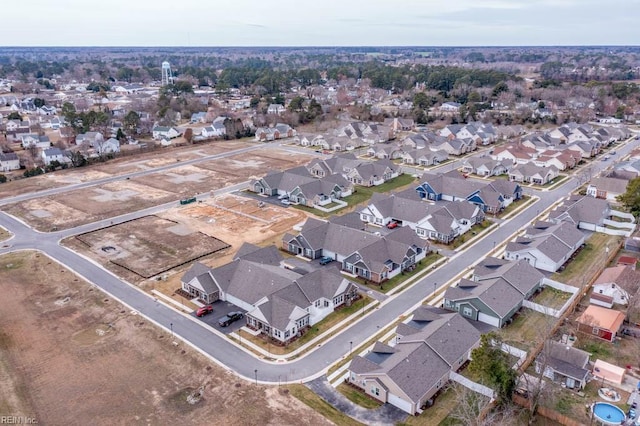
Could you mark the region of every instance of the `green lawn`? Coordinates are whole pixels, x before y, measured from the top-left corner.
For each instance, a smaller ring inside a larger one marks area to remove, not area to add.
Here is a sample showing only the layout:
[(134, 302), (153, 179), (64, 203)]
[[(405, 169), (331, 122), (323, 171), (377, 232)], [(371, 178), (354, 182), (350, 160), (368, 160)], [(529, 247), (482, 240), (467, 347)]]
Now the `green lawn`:
[(464, 244), (470, 239), (475, 238), (478, 234), (482, 234), (484, 232), (492, 225), (491, 221), (485, 219), (484, 221), (479, 224), (474, 225), (471, 230), (464, 234), (454, 239), (454, 240), (451, 246), (454, 249), (458, 248)]
[(416, 178), (409, 174), (403, 174), (395, 178), (378, 186), (368, 187), (364, 187), (355, 185), (353, 194), (342, 199), (350, 205), (348, 206), (356, 206), (370, 199), (374, 192), (380, 193), (384, 193), (403, 188), (404, 187), (416, 182)]
[(522, 208), (527, 205), (534, 201), (530, 196), (523, 195), (520, 200), (513, 202), (498, 214), (498, 217), (504, 218), (516, 210)]
[(431, 253), (418, 263), (415, 269), (412, 271), (403, 272), (396, 276), (384, 282), (380, 285), (371, 282), (360, 277), (352, 278), (352, 280), (375, 290), (385, 293), (390, 291), (426, 269), (443, 256), (436, 253)]
[[(310, 327), (299, 339), (295, 340), (285, 347), (273, 344), (267, 341), (260, 336), (253, 336), (247, 333), (240, 332), (243, 340), (248, 340), (273, 354), (282, 355), (290, 353), (322, 334), (327, 332), (331, 328), (351, 315), (357, 312), (362, 312), (373, 299), (363, 294), (362, 297), (355, 302), (350, 306), (339, 309), (330, 314), (321, 321)], [(329, 338), (333, 334), (327, 334), (324, 338)]]
[(382, 403), (366, 395), (361, 391), (357, 389), (352, 386), (345, 383), (341, 383), (336, 389), (341, 393), (348, 399), (354, 403), (358, 405), (367, 409), (374, 409), (380, 407)]
[(312, 391), (303, 385), (288, 385), (287, 388), (292, 395), (319, 413), (332, 422), (339, 426), (357, 426), (363, 424), (341, 412)]

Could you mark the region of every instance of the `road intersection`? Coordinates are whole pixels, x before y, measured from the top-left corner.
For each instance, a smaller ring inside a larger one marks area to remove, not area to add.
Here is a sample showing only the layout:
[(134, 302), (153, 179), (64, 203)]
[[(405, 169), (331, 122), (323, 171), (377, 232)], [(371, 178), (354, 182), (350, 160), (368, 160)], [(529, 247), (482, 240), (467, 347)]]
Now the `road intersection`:
[[(564, 182), (551, 190), (545, 191), (526, 190), (531, 194), (535, 192), (538, 199), (511, 218), (504, 221), (465, 250), (463, 255), (454, 255), (444, 264), (405, 290), (388, 298), (376, 308), (312, 350), (297, 358), (286, 362), (276, 362), (258, 358), (221, 334), (214, 332), (204, 324), (160, 302), (150, 295), (122, 280), (93, 261), (61, 245), (61, 239), (161, 211), (176, 204), (171, 203), (58, 232), (44, 233), (34, 230), (21, 221), (5, 213), (0, 213), (0, 225), (12, 233), (14, 237), (0, 244), (0, 255), (19, 250), (39, 250), (88, 281), (139, 314), (167, 330), (171, 329), (176, 336), (227, 369), (248, 380), (257, 380), (263, 383), (279, 383), (308, 381), (323, 374), (330, 365), (349, 353), (352, 341), (356, 345), (368, 340), (380, 330), (396, 320), (434, 292), (434, 285), (439, 289), (445, 286), (460, 273), (492, 251), (496, 245), (508, 240), (512, 235), (530, 224), (539, 214), (567, 195), (576, 188), (578, 180), (571, 176)], [(1, 200), (1, 205), (71, 190), (67, 187), (63, 187)], [(625, 155), (637, 144), (628, 143), (618, 149), (618, 159)], [(595, 175), (611, 163), (604, 163), (596, 160), (591, 162)], [(157, 173), (159, 168), (135, 173), (127, 176)], [(237, 155), (239, 150), (213, 156)], [(97, 182), (87, 182), (81, 187), (88, 187)], [(252, 147), (239, 151), (246, 152), (258, 148)], [(126, 175), (107, 179), (124, 179)], [(237, 189), (233, 186), (220, 191)], [(172, 167), (164, 166), (160, 170), (166, 170)], [(71, 185), (72, 189), (78, 189), (78, 185)], [(206, 161), (201, 158), (191, 161)]]

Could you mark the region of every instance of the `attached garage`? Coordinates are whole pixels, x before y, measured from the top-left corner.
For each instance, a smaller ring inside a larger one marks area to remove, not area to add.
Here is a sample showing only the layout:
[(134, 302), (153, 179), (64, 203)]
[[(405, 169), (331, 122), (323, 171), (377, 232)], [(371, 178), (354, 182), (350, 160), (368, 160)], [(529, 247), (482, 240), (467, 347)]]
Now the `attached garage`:
[(500, 319), (480, 312), (478, 314), (478, 321), (500, 328)]
[(412, 415), (413, 415), (415, 411), (414, 411), (412, 407), (412, 403), (403, 399), (400, 397), (390, 393), (388, 395), (388, 403), (389, 403)]

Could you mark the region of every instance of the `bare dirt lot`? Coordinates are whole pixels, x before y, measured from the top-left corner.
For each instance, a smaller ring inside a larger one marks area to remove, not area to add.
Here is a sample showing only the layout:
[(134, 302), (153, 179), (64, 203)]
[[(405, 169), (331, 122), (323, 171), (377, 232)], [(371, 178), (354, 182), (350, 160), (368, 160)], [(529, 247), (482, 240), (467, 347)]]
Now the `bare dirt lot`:
[[(172, 346), (169, 334), (136, 315), (43, 255), (31, 251), (0, 257), (0, 286), (4, 294), (0, 301), (0, 415), (33, 417), (40, 425), (124, 425), (209, 424), (232, 425), (325, 425), (328, 421), (293, 397), (275, 387), (264, 387), (240, 380), (183, 344)], [(203, 388), (202, 397), (193, 405), (187, 402), (186, 397)]]
[(227, 248), (229, 245), (223, 241), (191, 229), (183, 224), (154, 216), (148, 216), (138, 219), (76, 236), (77, 240), (85, 244), (90, 251), (118, 267), (123, 268), (136, 274), (143, 278), (148, 278), (162, 273), (173, 268)]
[[(245, 242), (262, 245), (278, 243), (280, 235), (305, 219), (307, 214), (299, 210), (267, 204), (261, 209), (256, 200), (232, 194), (227, 194), (198, 203), (172, 208), (157, 215), (106, 228), (66, 240), (66, 245), (88, 256), (131, 283), (142, 283), (142, 277), (150, 277), (164, 272), (173, 266), (180, 266), (166, 273), (169, 277), (168, 296), (180, 287), (179, 278), (184, 270), (191, 266), (191, 260), (196, 259), (210, 266), (218, 266), (231, 260), (238, 248)], [(216, 241), (221, 241), (231, 247), (222, 250)], [(161, 289), (164, 284), (153, 281), (153, 288)], [(103, 247), (114, 247), (104, 252)], [(114, 261), (126, 268), (119, 267)]]
[[(30, 200), (5, 206), (3, 209), (11, 214), (21, 218), (36, 229), (47, 232), (54, 228), (66, 229), (103, 219), (120, 215), (145, 208), (218, 189), (264, 175), (268, 170), (294, 167), (307, 162), (310, 157), (279, 150), (273, 150), (209, 161), (192, 166), (186, 166), (159, 173), (155, 173), (128, 180), (124, 180), (93, 187)], [(154, 162), (163, 162), (162, 157), (144, 162), (158, 167)], [(84, 169), (76, 169), (80, 174)], [(93, 174), (100, 172), (93, 170)]]

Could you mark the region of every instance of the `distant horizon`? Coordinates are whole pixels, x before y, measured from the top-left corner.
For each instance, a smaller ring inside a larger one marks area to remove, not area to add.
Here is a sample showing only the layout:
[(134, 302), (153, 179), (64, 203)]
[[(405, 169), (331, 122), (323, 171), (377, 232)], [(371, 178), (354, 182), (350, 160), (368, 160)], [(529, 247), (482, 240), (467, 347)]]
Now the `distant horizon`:
[(562, 48), (585, 47), (607, 48), (608, 47), (640, 47), (640, 44), (541, 44), (537, 45), (531, 44), (495, 45), (405, 45), (367, 45), (363, 44), (343, 45), (102, 45), (98, 44), (94, 45), (26, 45), (12, 45), (0, 46), (0, 49), (35, 48), (254, 48), (258, 49), (262, 48), (266, 49), (273, 48), (373, 48), (408, 48), (412, 49), (419, 48), (524, 48)]
[(269, 47), (334, 46), (625, 46), (634, 40), (640, 40), (640, 28), (635, 20), (640, 13), (640, 0), (610, 0), (605, 4), (600, 0), (407, 0), (390, 3), (384, 0), (328, 0), (320, 5), (300, 3), (296, 0), (240, 0), (204, 3), (199, 0), (184, 0), (167, 6), (152, 0), (111, 0), (107, 3), (86, 2), (78, 0), (31, 0), (26, 14), (24, 5), (14, 2), (3, 3), (3, 14), (6, 18), (0, 31), (0, 40), (9, 45), (19, 47), (54, 46), (59, 47), (83, 46), (90, 47), (152, 47), (156, 46), (191, 47), (225, 46), (236, 47), (262, 46)]

